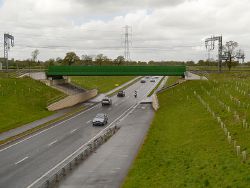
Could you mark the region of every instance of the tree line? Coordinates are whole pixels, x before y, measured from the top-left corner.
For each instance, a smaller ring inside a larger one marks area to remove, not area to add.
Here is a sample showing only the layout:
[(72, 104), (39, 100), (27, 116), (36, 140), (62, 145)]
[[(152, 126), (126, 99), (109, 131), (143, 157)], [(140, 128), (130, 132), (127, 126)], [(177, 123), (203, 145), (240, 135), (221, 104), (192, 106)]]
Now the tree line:
[[(36, 48), (31, 54), (31, 59), (23, 60), (15, 60), (13, 59), (9, 60), (9, 67), (13, 69), (28, 68), (46, 68), (49, 66), (57, 66), (66, 65), (70, 66), (79, 65), (86, 65), (84, 66), (97, 65), (101, 66), (112, 65), (116, 66), (125, 65), (163, 65), (174, 66), (178, 65), (195, 66), (217, 66), (218, 62), (214, 60), (200, 60), (196, 63), (193, 61), (154, 61), (152, 60), (147, 62), (145, 61), (126, 61), (124, 56), (119, 56), (114, 59), (109, 58), (103, 54), (99, 54), (94, 57), (87, 55), (83, 55), (80, 57), (74, 52), (67, 52), (64, 58), (59, 57), (55, 59), (52, 58), (46, 61), (41, 61), (37, 60), (40, 53)], [(236, 55), (233, 56), (232, 50), (227, 50), (229, 59), (226, 59), (222, 64), (222, 66), (227, 66), (230, 70), (232, 66), (237, 66), (240, 64), (239, 61), (235, 61)], [(250, 66), (250, 62), (242, 63), (242, 65)]]

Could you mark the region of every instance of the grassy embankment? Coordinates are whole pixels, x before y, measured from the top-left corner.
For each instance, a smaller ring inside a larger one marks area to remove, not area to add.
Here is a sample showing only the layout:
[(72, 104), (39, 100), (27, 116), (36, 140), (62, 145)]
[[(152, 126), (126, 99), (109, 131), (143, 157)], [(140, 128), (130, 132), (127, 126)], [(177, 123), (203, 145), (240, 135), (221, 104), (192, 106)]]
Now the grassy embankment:
[[(218, 66), (187, 66), (187, 69), (190, 70), (218, 70)], [(236, 66), (231, 68), (232, 71), (236, 71), (241, 70), (241, 71), (248, 70), (248, 71), (250, 70), (250, 66)], [(229, 71), (228, 67), (224, 66), (222, 66), (222, 70), (225, 71)]]
[(115, 88), (116, 87), (121, 85), (135, 78), (134, 76), (119, 76), (121, 77), (115, 76), (79, 76), (75, 77), (71, 77), (72, 82), (86, 89), (94, 89), (94, 88), (98, 89), (98, 92), (101, 93), (105, 93)]
[(177, 83), (180, 78), (181, 80), (181, 77), (179, 76), (169, 76), (166, 83), (166, 86), (169, 86), (176, 83), (176, 81)]
[(60, 97), (64, 96), (64, 94), (45, 85), (37, 81), (32, 80), (27, 78), (22, 79), (6, 78), (0, 78), (0, 107), (1, 111), (0, 116), (0, 133), (17, 127), (22, 125), (33, 121), (47, 116), (54, 113), (47, 111), (46, 107), (48, 102)]
[[(243, 128), (242, 121), (246, 120), (249, 125), (250, 115), (250, 104), (248, 95), (250, 86), (250, 74), (227, 74), (210, 76), (211, 81), (189, 81), (174, 88), (159, 94), (160, 109), (156, 114), (146, 139), (123, 185), (124, 188), (150, 187), (192, 187), (249, 187), (250, 181), (250, 167), (249, 156), (245, 163), (242, 162), (242, 155), (237, 157), (232, 141), (230, 145), (221, 126), (217, 121), (216, 117), (219, 116), (225, 124), (233, 140), (237, 141), (237, 145), (240, 145), (242, 150), (248, 151), (250, 146), (250, 129), (248, 125)], [(215, 114), (215, 118), (205, 108), (194, 94), (194, 90), (206, 102)]]
[[(53, 114), (53, 112), (49, 112), (46, 108), (48, 104), (52, 103), (64, 97), (64, 94), (45, 85), (37, 81), (32, 80), (27, 78), (19, 79), (11, 78), (7, 78), (7, 73), (0, 73), (0, 107), (2, 110), (0, 114), (0, 133), (1, 133), (28, 123), (47, 116)], [(72, 77), (73, 81), (83, 87), (88, 89), (97, 88), (99, 89), (99, 92), (106, 92), (134, 78), (135, 77)]]

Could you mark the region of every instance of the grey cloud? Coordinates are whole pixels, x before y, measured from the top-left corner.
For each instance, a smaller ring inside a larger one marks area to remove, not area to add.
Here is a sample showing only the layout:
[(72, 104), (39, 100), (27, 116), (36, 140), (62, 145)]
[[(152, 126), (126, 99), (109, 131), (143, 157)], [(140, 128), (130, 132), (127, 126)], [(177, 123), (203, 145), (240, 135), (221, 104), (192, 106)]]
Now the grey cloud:
[(136, 9), (144, 8), (147, 6), (157, 7), (162, 6), (174, 6), (181, 3), (185, 2), (187, 0), (133, 0), (135, 1), (127, 0), (73, 0), (75, 1), (86, 6), (93, 7), (93, 8), (98, 7), (103, 7), (108, 8), (109, 5), (113, 5), (115, 7), (129, 7), (138, 8)]
[[(75, 51), (78, 55), (103, 53), (112, 58), (123, 54), (122, 41), (122, 30), (125, 24), (131, 25), (133, 34), (132, 38), (131, 55), (132, 59), (137, 60), (197, 60), (202, 58), (206, 58), (206, 51), (201, 47), (205, 45), (201, 40), (213, 34), (223, 34), (225, 40), (234, 40), (239, 42), (246, 52), (249, 52), (250, 48), (247, 41), (250, 40), (249, 32), (250, 28), (248, 24), (250, 20), (250, 4), (245, 0), (238, 1), (232, 0), (202, 0), (198, 1), (194, 0), (190, 1), (180, 0), (165, 0), (147, 1), (139, 0), (135, 1), (121, 0), (80, 0), (38, 0), (34, 1), (28, 0), (6, 0), (6, 6), (0, 7), (0, 35), (7, 31), (15, 35), (16, 41), (16, 46), (10, 50), (10, 57), (23, 59), (30, 58), (31, 51), (38, 47), (40, 51), (39, 59), (45, 60), (54, 57), (64, 57), (65, 53), (69, 51)], [(20, 8), (16, 4), (21, 1), (23, 2)], [(42, 2), (46, 2), (46, 7), (41, 6)], [(0, 43), (0, 51), (2, 51), (2, 46)], [(21, 7), (23, 11), (18, 11)], [(213, 57), (216, 58), (216, 52)]]
[(89, 13), (91, 12), (98, 15), (103, 14), (116, 14), (118, 13), (123, 14), (127, 12), (127, 11), (131, 11), (141, 9), (149, 9), (149, 10), (162, 7), (171, 6), (175, 6), (184, 2), (188, 0), (132, 0), (134, 1), (128, 0), (72, 0), (74, 1), (79, 5), (78, 9), (79, 8)]

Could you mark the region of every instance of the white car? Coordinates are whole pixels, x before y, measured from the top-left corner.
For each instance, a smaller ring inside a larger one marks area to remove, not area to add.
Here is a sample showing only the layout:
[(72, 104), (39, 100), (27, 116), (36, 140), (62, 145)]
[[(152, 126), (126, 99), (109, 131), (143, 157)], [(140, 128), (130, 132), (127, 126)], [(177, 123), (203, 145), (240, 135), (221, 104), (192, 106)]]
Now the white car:
[(106, 97), (102, 99), (102, 106), (107, 105), (112, 105), (112, 100), (108, 97)]

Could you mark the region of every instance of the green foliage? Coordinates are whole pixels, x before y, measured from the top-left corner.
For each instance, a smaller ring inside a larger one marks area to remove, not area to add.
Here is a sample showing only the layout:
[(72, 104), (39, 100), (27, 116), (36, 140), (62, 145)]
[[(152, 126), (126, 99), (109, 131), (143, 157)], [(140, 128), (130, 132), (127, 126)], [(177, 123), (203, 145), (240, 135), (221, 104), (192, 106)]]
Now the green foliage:
[(80, 60), (80, 59), (76, 54), (75, 52), (68, 52), (65, 57), (63, 61), (64, 64), (66, 65), (70, 65), (77, 64)]
[(98, 89), (98, 92), (101, 93), (105, 93), (122, 84), (134, 78), (133, 76), (94, 76), (87, 77), (87, 76), (79, 76), (75, 77), (71, 77), (72, 81), (73, 82), (78, 85), (86, 89), (94, 89), (94, 88)]
[(119, 56), (114, 60), (114, 64), (119, 65), (117, 66), (124, 64), (125, 63), (125, 59), (124, 56)]
[[(220, 116), (227, 126), (233, 137), (243, 149), (250, 148), (250, 128), (244, 129), (241, 122), (242, 118), (246, 118), (247, 122), (250, 123), (250, 110), (246, 104), (249, 103), (249, 96), (243, 94), (243, 89), (247, 94), (249, 93), (250, 77), (248, 73), (243, 73), (239, 74), (216, 74), (210, 76), (211, 81), (189, 81), (163, 93), (159, 94), (160, 109), (156, 113), (146, 139), (135, 161), (123, 186), (124, 188), (151, 187), (171, 188), (174, 187), (211, 187), (215, 188), (238, 187), (249, 187), (250, 179), (249, 173), (250, 167), (249, 158), (246, 163), (242, 163), (240, 158), (236, 156), (233, 146), (229, 144), (223, 131), (218, 123), (206, 110), (194, 95), (194, 90), (207, 102), (214, 111), (216, 116)], [(240, 100), (242, 104), (246, 105), (239, 106), (230, 100), (228, 93)], [(231, 107), (231, 112), (226, 111), (217, 101), (220, 100)], [(236, 121), (233, 117), (234, 109), (240, 116), (240, 120)]]
[(40, 82), (25, 78), (25, 79), (0, 78), (0, 107), (1, 111), (0, 116), (0, 133), (17, 127), (33, 121), (44, 117), (52, 114), (52, 112), (47, 111), (46, 107), (48, 101), (52, 99), (64, 95), (56, 90), (55, 90), (48, 87)]

